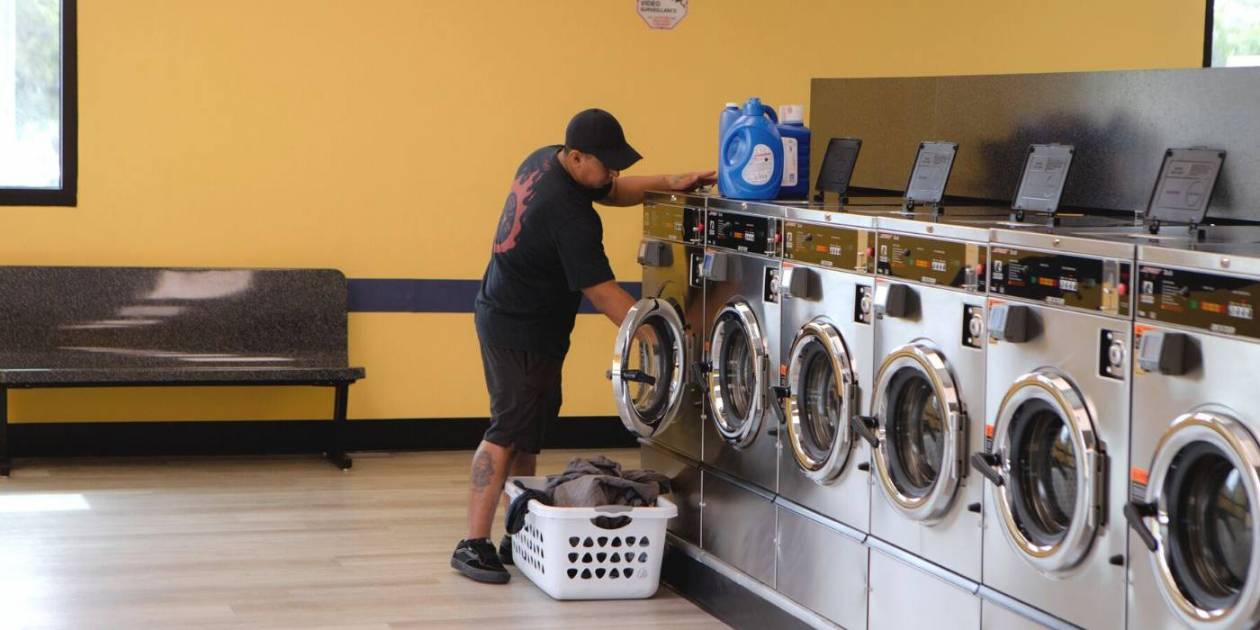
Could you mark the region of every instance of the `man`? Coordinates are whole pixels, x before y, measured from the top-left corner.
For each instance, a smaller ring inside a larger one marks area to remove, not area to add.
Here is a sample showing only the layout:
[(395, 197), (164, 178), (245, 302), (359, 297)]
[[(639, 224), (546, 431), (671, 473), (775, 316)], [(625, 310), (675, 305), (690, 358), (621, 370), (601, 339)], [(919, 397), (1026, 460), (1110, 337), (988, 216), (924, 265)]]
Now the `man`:
[(620, 123), (605, 110), (589, 109), (576, 114), (568, 124), (564, 146), (548, 146), (534, 152), (519, 166), (500, 219), (490, 259), (475, 304), (475, 319), (491, 406), (491, 424), (472, 460), (467, 537), (457, 545), (450, 565), (465, 575), (480, 582), (506, 583), (510, 577), (502, 562), (511, 562), (510, 538), (505, 537), (498, 553), (488, 537), (506, 477), (534, 475), (545, 424), (558, 416), (561, 403), (561, 372), (577, 311), (583, 295), (616, 325), (620, 325), (635, 300), (616, 283), (602, 244), (602, 223), (591, 202), (614, 206), (633, 206), (642, 203), (646, 189), (687, 191), (714, 180), (712, 171), (666, 176), (619, 177), (619, 173), (642, 158), (626, 141)]

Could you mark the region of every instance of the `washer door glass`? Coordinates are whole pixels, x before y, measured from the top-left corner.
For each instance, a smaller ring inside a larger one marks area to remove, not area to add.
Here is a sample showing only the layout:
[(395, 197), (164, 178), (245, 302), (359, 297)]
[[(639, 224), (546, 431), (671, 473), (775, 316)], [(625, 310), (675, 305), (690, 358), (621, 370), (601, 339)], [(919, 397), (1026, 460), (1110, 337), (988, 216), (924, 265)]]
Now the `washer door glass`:
[(941, 471), (947, 432), (945, 413), (940, 400), (930, 379), (921, 369), (906, 367), (899, 370), (892, 376), (888, 395), (888, 407), (885, 425), (885, 439), (889, 442), (888, 455), (892, 481), (902, 494), (915, 498), (924, 497), (931, 491)]
[(1077, 490), (1078, 464), (1070, 426), (1055, 407), (1041, 399), (1033, 399), (1022, 404), (1014, 413), (1012, 424), (1012, 452), (1011, 488), (1014, 518), (1024, 535), (1038, 545), (1049, 546), (1061, 542), (1068, 532), (1075, 506)]
[(1103, 459), (1088, 409), (1081, 395), (1068, 378), (1054, 369), (1046, 368), (1019, 377), (1008, 390), (998, 410), (994, 436), (994, 447), (1006, 483), (990, 486), (1005, 533), (1026, 560), (1046, 575), (1061, 575), (1076, 567), (1087, 555), (1097, 534), (1103, 493)]
[(798, 465), (807, 476), (819, 482), (830, 481), (839, 475), (847, 460), (852, 440), (848, 419), (854, 390), (854, 376), (849, 357), (840, 334), (833, 325), (819, 317), (802, 327), (793, 343), (789, 362), (788, 377), (790, 391), (787, 414), (789, 441)]
[(1205, 443), (1197, 443), (1183, 449), (1174, 460), (1171, 473), (1165, 483), (1165, 493), (1168, 498), (1169, 535), (1168, 543), (1170, 558), (1185, 594), (1195, 605), (1210, 609), (1228, 608), (1237, 601), (1248, 572), (1251, 557), (1253, 518), (1251, 506), (1238, 469), (1218, 447)]
[(878, 422), (877, 434), (879, 438), (874, 458), (885, 497), (911, 519), (931, 522), (943, 517), (951, 505), (962, 475), (960, 463), (966, 437), (966, 423), (956, 382), (943, 355), (927, 345), (916, 343), (896, 348), (883, 361), (875, 382), (872, 414)]
[(710, 345), (709, 401), (715, 426), (724, 439), (737, 446), (746, 446), (754, 440), (760, 427), (767, 385), (767, 356), (764, 340), (754, 314), (746, 304), (737, 302), (726, 306), (715, 319)]
[(619, 414), (627, 428), (644, 437), (651, 437), (664, 429), (677, 413), (685, 383), (687, 360), (686, 336), (678, 310), (671, 302), (661, 299), (644, 299), (632, 307), (619, 330), (611, 375)]
[(1157, 528), (1158, 551), (1153, 560), (1164, 595), (1188, 623), (1215, 621), (1222, 626), (1251, 625), (1260, 617), (1260, 586), (1249, 568), (1256, 562), (1257, 521), (1254, 513), (1258, 504), (1256, 468), (1260, 463), (1260, 451), (1252, 434), (1236, 420), (1219, 414), (1199, 412), (1180, 416), (1159, 444), (1150, 472), (1147, 499), (1158, 507)]

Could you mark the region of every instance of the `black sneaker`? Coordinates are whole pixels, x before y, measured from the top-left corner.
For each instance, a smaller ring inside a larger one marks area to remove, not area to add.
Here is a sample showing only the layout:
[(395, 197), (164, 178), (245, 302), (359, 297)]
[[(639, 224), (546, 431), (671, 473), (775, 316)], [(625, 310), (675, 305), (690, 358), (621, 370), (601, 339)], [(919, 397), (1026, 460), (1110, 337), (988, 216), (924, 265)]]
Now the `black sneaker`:
[(505, 534), (501, 540), (498, 550), (498, 555), (502, 564), (507, 565), (514, 565), (513, 555), (512, 554), (512, 537)]
[(462, 540), (458, 543), (451, 561), (451, 566), (466, 576), (478, 582), (500, 584), (507, 583), (510, 579), (510, 575), (498, 558), (496, 551), (492, 543), (486, 538)]

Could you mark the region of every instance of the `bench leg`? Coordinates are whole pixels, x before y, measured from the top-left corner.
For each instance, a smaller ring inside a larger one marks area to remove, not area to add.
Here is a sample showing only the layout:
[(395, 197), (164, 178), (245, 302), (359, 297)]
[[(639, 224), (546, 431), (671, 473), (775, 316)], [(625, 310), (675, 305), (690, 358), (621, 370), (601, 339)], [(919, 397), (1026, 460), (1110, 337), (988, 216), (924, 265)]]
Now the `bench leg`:
[(9, 457), (8, 440), (8, 416), (7, 397), (8, 389), (5, 387), (0, 387), (0, 476), (9, 476), (11, 469), (11, 462)]
[(353, 463), (351, 458), (344, 451), (344, 444), (343, 440), (347, 421), (348, 390), (349, 383), (335, 385), (333, 424), (332, 431), (332, 444), (326, 456), (333, 464), (343, 471), (351, 468)]

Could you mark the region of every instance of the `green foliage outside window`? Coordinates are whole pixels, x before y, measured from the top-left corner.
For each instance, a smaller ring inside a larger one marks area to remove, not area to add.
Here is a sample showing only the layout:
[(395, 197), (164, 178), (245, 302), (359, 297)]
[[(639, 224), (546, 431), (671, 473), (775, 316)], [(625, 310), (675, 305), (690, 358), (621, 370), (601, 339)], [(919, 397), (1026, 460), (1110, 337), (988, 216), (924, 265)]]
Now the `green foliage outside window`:
[(1214, 0), (1213, 12), (1212, 66), (1260, 66), (1260, 0)]

